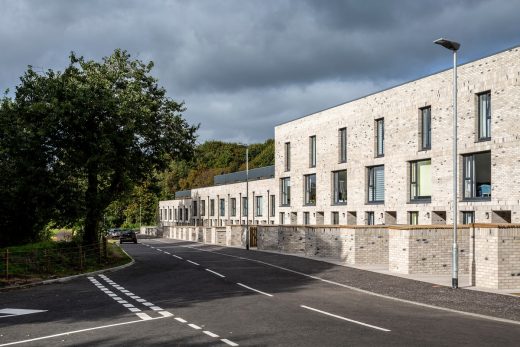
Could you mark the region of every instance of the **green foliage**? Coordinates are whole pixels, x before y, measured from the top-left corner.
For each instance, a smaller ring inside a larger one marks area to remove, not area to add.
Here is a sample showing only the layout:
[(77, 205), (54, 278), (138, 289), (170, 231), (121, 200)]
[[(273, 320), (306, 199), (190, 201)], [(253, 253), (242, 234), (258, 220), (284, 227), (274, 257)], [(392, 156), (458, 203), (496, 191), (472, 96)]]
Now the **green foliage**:
[(169, 161), (180, 159), (189, 160), (193, 152), (197, 127), (189, 125), (183, 118), (184, 105), (168, 98), (165, 91), (151, 75), (153, 64), (130, 59), (130, 54), (117, 49), (111, 56), (103, 58), (101, 62), (88, 61), (71, 53), (69, 66), (62, 72), (48, 71), (40, 75), (30, 67), (21, 79), (21, 84), (17, 87), (14, 101), (4, 97), (0, 109), (0, 200), (6, 215), (0, 222), (0, 243), (11, 244), (37, 239), (39, 232), (51, 219), (63, 226), (83, 221), (84, 242), (91, 243), (97, 240), (105, 209), (114, 201), (128, 195), (136, 187), (150, 179), (156, 170), (162, 171)]

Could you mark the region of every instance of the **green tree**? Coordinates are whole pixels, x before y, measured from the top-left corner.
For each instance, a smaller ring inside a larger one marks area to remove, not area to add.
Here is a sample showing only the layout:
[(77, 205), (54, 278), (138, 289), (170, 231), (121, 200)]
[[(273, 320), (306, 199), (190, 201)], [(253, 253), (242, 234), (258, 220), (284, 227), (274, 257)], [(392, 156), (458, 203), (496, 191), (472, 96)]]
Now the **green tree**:
[(138, 60), (132, 60), (127, 51), (117, 50), (111, 56), (103, 58), (101, 62), (86, 60), (71, 53), (69, 66), (62, 72), (48, 71), (40, 75), (30, 67), (21, 79), (21, 84), (17, 87), (14, 100), (5, 103), (3, 114), (11, 121), (22, 124), (15, 132), (23, 131), (30, 134), (28, 148), (34, 147), (41, 152), (40, 159), (35, 165), (49, 177), (54, 186), (45, 187), (49, 182), (44, 181), (44, 186), (55, 199), (54, 216), (64, 222), (71, 222), (80, 218), (84, 220), (84, 242), (91, 243), (98, 239), (99, 228), (103, 219), (103, 213), (110, 203), (146, 180), (157, 170), (163, 170), (172, 159), (191, 159), (195, 143), (197, 126), (189, 125), (183, 117), (184, 105), (166, 97), (166, 90), (158, 85), (157, 81), (151, 74), (153, 63), (145, 64)]

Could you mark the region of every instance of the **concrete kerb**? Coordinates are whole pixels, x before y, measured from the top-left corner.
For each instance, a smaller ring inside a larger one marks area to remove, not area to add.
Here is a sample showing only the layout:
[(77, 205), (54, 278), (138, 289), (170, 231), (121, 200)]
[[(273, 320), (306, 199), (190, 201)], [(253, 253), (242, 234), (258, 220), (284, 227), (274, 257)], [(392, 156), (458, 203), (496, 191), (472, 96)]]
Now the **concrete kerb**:
[(128, 263), (114, 267), (98, 270), (91, 272), (74, 275), (52, 279), (29, 283), (21, 285), (17, 285), (0, 288), (0, 292), (31, 287), (34, 286), (51, 284), (56, 283), (64, 283), (72, 280), (77, 278), (89, 276), (94, 276), (101, 273), (118, 271), (127, 267), (129, 267), (135, 264), (135, 260), (123, 249), (117, 245), (122, 250), (124, 254), (128, 256), (132, 260)]

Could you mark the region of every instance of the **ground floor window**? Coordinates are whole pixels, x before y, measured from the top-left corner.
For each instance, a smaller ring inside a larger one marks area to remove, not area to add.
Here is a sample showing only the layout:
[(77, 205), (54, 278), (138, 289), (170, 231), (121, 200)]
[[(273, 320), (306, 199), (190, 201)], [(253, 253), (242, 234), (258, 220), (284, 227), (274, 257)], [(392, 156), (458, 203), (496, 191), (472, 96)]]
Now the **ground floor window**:
[(476, 153), (463, 156), (463, 193), (464, 199), (490, 199), (491, 195), (491, 152), (486, 152)]
[(303, 215), (304, 218), (303, 223), (305, 225), (309, 225), (310, 223), (310, 213), (308, 212), (304, 212)]
[(369, 225), (373, 225), (375, 224), (374, 213), (373, 211), (367, 211), (366, 214), (366, 224)]
[(331, 221), (333, 225), (338, 225), (339, 223), (339, 212), (332, 212), (331, 215)]
[(410, 211), (409, 213), (408, 211), (409, 223), (411, 225), (418, 225), (418, 219), (419, 215), (418, 211)]
[(474, 213), (474, 211), (463, 211), (462, 214), (462, 223), (465, 224), (471, 224), (475, 222)]

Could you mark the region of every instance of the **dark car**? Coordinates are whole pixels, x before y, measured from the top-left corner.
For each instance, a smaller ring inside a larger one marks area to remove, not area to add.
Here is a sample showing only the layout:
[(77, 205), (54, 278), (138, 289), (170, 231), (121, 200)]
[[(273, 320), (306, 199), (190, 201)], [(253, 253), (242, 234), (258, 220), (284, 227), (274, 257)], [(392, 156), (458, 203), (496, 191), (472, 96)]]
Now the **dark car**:
[(125, 231), (121, 233), (120, 238), (120, 244), (122, 244), (124, 242), (130, 242), (137, 243), (137, 237), (135, 232), (133, 231)]

